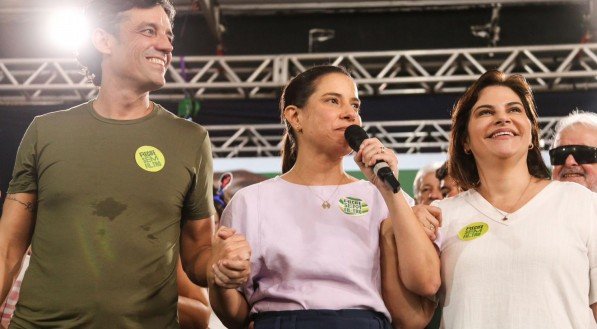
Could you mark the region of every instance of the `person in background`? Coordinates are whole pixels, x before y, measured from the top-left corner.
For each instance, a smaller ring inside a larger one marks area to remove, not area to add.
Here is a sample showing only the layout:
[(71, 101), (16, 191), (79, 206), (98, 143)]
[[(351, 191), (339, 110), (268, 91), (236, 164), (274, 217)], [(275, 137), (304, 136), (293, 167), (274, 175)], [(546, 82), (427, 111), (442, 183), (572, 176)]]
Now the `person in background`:
[(556, 130), (553, 147), (549, 152), (552, 166), (552, 177), (554, 180), (574, 182), (582, 185), (594, 192), (597, 192), (597, 114), (590, 112), (574, 111), (567, 117), (561, 120), (556, 127)]
[(233, 170), (233, 171), (221, 173), (214, 173), (214, 181), (220, 184), (214, 184), (214, 204), (217, 212), (216, 223), (216, 227), (219, 227), (219, 219), (228, 202), (232, 199), (233, 195), (239, 190), (243, 188), (265, 180), (268, 178), (262, 175), (245, 170)]
[[(442, 164), (438, 162), (421, 167), (415, 177), (413, 184), (413, 192), (416, 205), (413, 209), (416, 214), (420, 211), (426, 213), (429, 211), (427, 207), (434, 201), (444, 199), (440, 187), (440, 180), (436, 177), (436, 173)], [(423, 227), (425, 232), (432, 241), (436, 239), (438, 230), (441, 224), (441, 220), (429, 215), (422, 219), (418, 217), (420, 222)]]
[(29, 248), (26, 254), (23, 258), (18, 274), (13, 283), (9, 293), (6, 298), (3, 304), (0, 304), (0, 312), (1, 316), (0, 323), (0, 328), (4, 329), (8, 328), (14, 312), (17, 303), (19, 298), (19, 293), (23, 278), (26, 271), (29, 265), (31, 252)]
[(440, 190), (443, 198), (451, 197), (455, 196), (460, 192), (460, 188), (458, 186), (456, 182), (448, 173), (448, 162), (446, 161), (436, 170), (435, 177), (439, 180), (440, 184)]
[(421, 204), (428, 205), (437, 200), (441, 200), (443, 197), (440, 188), (440, 183), (435, 174), (437, 170), (441, 165), (441, 163), (432, 163), (421, 168), (416, 174), (413, 185), (413, 192), (415, 201), (417, 205)]

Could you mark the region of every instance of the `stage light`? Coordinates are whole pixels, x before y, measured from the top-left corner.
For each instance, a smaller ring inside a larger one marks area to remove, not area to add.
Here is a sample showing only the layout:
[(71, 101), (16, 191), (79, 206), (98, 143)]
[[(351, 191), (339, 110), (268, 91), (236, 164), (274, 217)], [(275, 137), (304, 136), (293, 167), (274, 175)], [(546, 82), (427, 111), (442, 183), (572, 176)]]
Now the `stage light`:
[(88, 27), (83, 14), (83, 10), (76, 8), (64, 8), (55, 10), (49, 17), (47, 27), (47, 36), (52, 45), (62, 50), (74, 53), (80, 44), (87, 36)]

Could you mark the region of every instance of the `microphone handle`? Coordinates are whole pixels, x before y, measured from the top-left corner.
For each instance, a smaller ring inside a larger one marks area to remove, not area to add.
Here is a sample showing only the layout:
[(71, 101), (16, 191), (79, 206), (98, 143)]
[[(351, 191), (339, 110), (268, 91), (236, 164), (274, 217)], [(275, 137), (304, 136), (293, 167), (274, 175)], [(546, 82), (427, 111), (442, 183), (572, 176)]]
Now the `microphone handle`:
[(374, 173), (383, 181), (392, 188), (393, 192), (397, 193), (401, 186), (399, 182), (393, 173), (391, 169), (385, 161), (380, 160), (376, 162), (376, 163), (373, 169)]

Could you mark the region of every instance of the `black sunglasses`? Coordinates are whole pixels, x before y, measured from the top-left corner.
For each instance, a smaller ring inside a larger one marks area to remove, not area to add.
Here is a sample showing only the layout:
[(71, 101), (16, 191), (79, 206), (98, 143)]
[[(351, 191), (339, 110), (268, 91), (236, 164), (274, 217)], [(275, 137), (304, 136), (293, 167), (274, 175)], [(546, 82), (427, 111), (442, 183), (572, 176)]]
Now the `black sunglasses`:
[(579, 164), (584, 164), (597, 163), (597, 147), (593, 147), (584, 145), (567, 145), (558, 147), (549, 150), (550, 160), (552, 165), (563, 165), (569, 155), (573, 155), (575, 161)]

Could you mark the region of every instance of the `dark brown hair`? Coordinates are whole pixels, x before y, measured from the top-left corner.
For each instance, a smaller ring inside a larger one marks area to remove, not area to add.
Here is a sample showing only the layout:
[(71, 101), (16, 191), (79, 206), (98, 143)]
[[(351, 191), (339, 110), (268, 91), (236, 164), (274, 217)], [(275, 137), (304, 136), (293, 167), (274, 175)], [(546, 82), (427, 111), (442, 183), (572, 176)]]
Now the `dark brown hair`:
[(285, 120), (284, 113), (284, 109), (291, 105), (301, 108), (305, 106), (310, 96), (315, 92), (317, 81), (322, 77), (328, 74), (335, 73), (340, 73), (352, 78), (348, 71), (342, 67), (330, 65), (323, 65), (310, 68), (290, 80), (284, 88), (280, 99), (279, 106), (281, 113), (281, 119), (285, 126), (285, 130), (283, 138), (283, 144), (281, 152), (282, 158), (282, 173), (288, 172), (294, 165), (296, 161), (298, 153), (298, 145), (295, 132), (290, 124)]
[(527, 166), (530, 174), (538, 178), (549, 178), (549, 172), (541, 156), (539, 145), (539, 134), (538, 117), (532, 92), (530, 87), (522, 75), (515, 74), (509, 76), (502, 72), (495, 70), (491, 70), (485, 73), (472, 84), (460, 98), (452, 110), (452, 126), (449, 150), (449, 174), (464, 191), (480, 184), (478, 171), (473, 154), (465, 152), (464, 146), (468, 136), (468, 125), (472, 109), (483, 89), (490, 86), (506, 86), (516, 93), (521, 100), (528, 118), (531, 124), (532, 148), (528, 150), (527, 161)]
[[(96, 28), (100, 28), (112, 34), (116, 33), (122, 18), (122, 12), (135, 8), (151, 8), (158, 5), (165, 9), (172, 25), (175, 14), (175, 9), (169, 0), (92, 0), (86, 8), (85, 13), (90, 33)], [(102, 55), (95, 47), (92, 42), (90, 35), (79, 48), (77, 52), (77, 59), (88, 79), (92, 81), (94, 85), (100, 86), (102, 81), (102, 71), (101, 69)]]
[(440, 182), (445, 179), (448, 175), (448, 162), (446, 161), (436, 170), (435, 175), (436, 177)]

